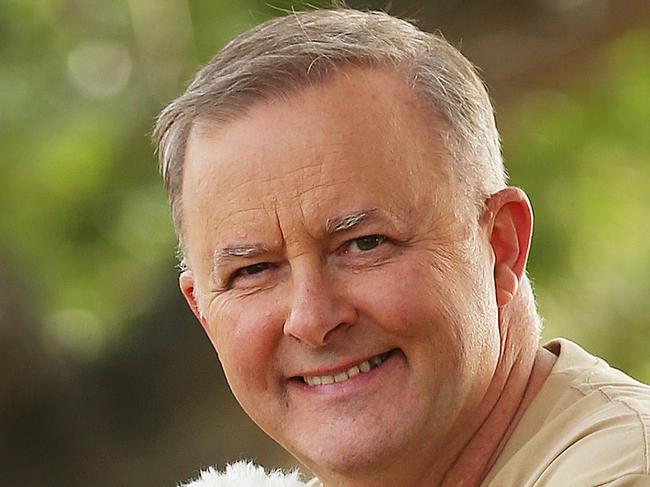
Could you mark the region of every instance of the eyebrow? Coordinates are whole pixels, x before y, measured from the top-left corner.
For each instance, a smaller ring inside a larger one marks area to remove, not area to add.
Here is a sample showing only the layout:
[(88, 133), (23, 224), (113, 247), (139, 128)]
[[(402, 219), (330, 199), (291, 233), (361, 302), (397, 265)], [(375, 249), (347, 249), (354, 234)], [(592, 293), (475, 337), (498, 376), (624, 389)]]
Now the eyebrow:
[(226, 259), (230, 257), (248, 257), (256, 255), (267, 251), (266, 247), (261, 244), (253, 244), (251, 245), (247, 245), (231, 247), (226, 247), (216, 251), (214, 256), (216, 260), (222, 259)]
[(268, 249), (263, 244), (255, 243), (254, 244), (229, 247), (222, 248), (215, 251), (213, 257), (212, 276), (216, 276), (218, 269), (224, 266), (229, 261), (233, 259), (239, 258), (254, 257), (268, 252)]
[(327, 220), (325, 228), (327, 234), (334, 234), (334, 233), (350, 229), (358, 225), (376, 215), (378, 209), (374, 208), (366, 209), (344, 216), (333, 218)]

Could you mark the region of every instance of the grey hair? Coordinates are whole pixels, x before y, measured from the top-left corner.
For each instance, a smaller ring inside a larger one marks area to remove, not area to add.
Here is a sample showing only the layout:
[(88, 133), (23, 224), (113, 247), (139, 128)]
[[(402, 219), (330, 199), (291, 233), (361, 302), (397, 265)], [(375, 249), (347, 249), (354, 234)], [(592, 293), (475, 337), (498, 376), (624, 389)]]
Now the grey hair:
[(179, 254), (183, 255), (181, 194), (186, 143), (193, 125), (201, 119), (223, 124), (243, 115), (254, 103), (267, 99), (285, 97), (296, 91), (322, 82), (347, 67), (389, 68), (405, 77), (409, 85), (445, 128), (440, 135), (449, 154), (450, 174), (462, 182), (467, 198), (477, 209), (488, 195), (505, 186), (506, 177), (501, 155), (499, 138), (490, 101), (484, 86), (471, 63), (440, 35), (425, 33), (410, 23), (381, 12), (364, 12), (346, 8), (300, 12), (267, 21), (238, 36), (223, 48), (196, 76), (185, 92), (161, 111), (152, 137), (157, 147), (162, 175), (169, 198), (175, 230), (179, 238)]

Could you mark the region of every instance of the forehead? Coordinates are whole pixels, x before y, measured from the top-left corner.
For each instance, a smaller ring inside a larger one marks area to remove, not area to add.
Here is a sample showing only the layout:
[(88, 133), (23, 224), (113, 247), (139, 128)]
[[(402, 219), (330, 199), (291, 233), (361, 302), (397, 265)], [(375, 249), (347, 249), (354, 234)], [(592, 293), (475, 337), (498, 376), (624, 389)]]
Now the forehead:
[[(208, 121), (197, 123), (188, 140), (183, 188), (184, 214), (187, 232), (192, 232), (193, 220), (203, 232), (218, 231), (224, 225), (240, 226), (262, 215), (277, 216), (281, 209), (296, 207), (306, 216), (315, 215), (321, 220), (363, 208), (384, 206), (418, 206), (450, 181), (443, 163), (443, 151), (436, 124), (416, 96), (396, 73), (366, 69), (350, 69), (319, 85), (307, 88), (283, 99), (274, 99), (256, 103), (244, 115), (232, 122), (218, 126)], [(191, 245), (191, 235), (186, 235), (186, 241)]]

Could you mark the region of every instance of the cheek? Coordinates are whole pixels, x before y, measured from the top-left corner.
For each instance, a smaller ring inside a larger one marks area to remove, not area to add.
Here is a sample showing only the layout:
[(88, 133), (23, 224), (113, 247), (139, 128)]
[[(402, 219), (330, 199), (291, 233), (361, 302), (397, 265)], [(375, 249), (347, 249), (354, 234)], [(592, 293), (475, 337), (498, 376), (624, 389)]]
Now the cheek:
[(398, 342), (411, 347), (429, 346), (424, 343), (436, 343), (432, 353), (447, 354), (446, 360), (457, 361), (463, 354), (463, 348), (468, 336), (486, 328), (477, 308), (482, 299), (477, 299), (475, 286), (480, 285), (469, 268), (437, 267), (425, 255), (419, 254), (414, 258), (406, 259), (355, 277), (350, 283), (349, 291), (361, 314), (367, 316), (372, 323), (391, 333)]
[(270, 378), (274, 370), (274, 358), (278, 342), (282, 335), (283, 322), (274, 300), (252, 297), (239, 300), (230, 300), (219, 305), (209, 318), (210, 327), (215, 338), (214, 344), (228, 381), (236, 396), (241, 395), (243, 391), (254, 389), (254, 393), (262, 393), (271, 386)]
[(350, 283), (350, 292), (361, 314), (369, 317), (373, 322), (386, 330), (402, 337), (411, 337), (432, 333), (439, 329), (440, 323), (447, 320), (446, 304), (449, 300), (444, 296), (445, 290), (438, 275), (425, 265), (402, 261), (356, 276)]

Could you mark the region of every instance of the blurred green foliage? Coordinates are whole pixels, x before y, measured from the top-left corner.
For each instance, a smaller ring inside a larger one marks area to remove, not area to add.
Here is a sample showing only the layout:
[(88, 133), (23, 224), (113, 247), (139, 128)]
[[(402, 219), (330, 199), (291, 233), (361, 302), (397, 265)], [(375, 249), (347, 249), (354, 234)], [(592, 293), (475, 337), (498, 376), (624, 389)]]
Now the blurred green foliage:
[(588, 77), (560, 92), (530, 92), (506, 115), (503, 132), (504, 151), (512, 182), (525, 188), (532, 200), (536, 221), (529, 271), (534, 280), (541, 312), (545, 319), (544, 337), (567, 336), (646, 382), (650, 381), (650, 241), (650, 64), (650, 32), (632, 32), (609, 46), (601, 53)]

